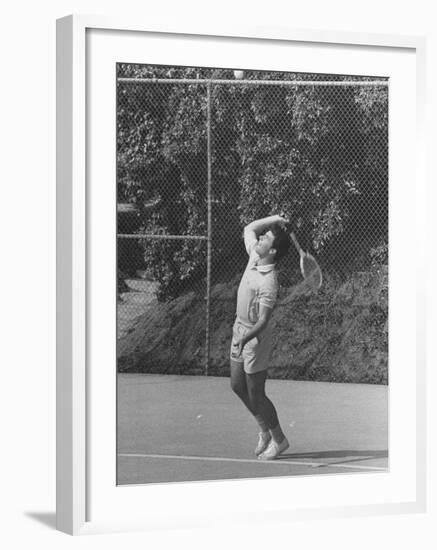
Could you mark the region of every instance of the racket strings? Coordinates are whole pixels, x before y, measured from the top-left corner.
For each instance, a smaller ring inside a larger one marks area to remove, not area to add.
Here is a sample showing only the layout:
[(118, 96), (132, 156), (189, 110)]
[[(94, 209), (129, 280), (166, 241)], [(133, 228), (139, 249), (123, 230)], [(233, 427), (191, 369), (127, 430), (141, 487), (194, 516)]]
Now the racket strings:
[(319, 270), (320, 269), (316, 261), (312, 258), (306, 255), (303, 259), (303, 273), (305, 277), (310, 276), (315, 270)]
[(322, 275), (321, 270), (315, 259), (311, 256), (307, 254), (303, 259), (302, 266), (302, 274), (304, 278), (311, 287), (315, 290), (319, 289), (322, 283)]

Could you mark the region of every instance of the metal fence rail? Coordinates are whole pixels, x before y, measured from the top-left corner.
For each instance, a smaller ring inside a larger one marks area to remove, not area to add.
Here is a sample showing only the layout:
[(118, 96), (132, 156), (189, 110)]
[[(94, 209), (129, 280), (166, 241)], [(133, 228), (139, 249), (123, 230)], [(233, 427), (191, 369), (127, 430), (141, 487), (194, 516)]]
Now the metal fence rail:
[(204, 236), (180, 235), (156, 234), (148, 234), (145, 233), (141, 234), (118, 234), (117, 237), (121, 239), (126, 239), (145, 240), (149, 239), (160, 240), (158, 239), (167, 240), (177, 240), (181, 241), (186, 240), (198, 240), (202, 241), (203, 240), (208, 241), (210, 237)]
[(176, 78), (172, 79), (158, 78), (134, 78), (120, 77), (116, 80), (121, 83), (165, 84), (169, 85), (182, 84), (191, 84), (204, 86), (211, 85), (234, 85), (267, 86), (306, 86), (335, 87), (352, 86), (357, 87), (380, 86), (389, 87), (389, 80), (368, 80), (364, 81), (356, 80), (270, 80), (244, 79), (235, 80), (223, 79), (196, 79)]

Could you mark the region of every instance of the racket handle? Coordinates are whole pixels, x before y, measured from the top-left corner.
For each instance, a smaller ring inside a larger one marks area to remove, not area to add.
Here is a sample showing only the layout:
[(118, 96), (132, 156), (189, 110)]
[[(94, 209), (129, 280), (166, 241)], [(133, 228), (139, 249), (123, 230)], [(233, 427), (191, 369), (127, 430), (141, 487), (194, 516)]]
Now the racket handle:
[(294, 233), (292, 231), (290, 234), (291, 240), (292, 238), (293, 243), (295, 246), (300, 255), (303, 255), (304, 253), (304, 252), (301, 247)]

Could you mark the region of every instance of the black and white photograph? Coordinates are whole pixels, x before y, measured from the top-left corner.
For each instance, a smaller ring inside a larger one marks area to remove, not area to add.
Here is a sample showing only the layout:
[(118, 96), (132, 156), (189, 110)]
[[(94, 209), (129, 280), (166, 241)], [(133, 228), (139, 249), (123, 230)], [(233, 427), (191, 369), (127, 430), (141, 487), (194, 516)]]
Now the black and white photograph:
[(116, 104), (117, 236), (117, 308), (117, 485), (389, 472), (388, 364), (389, 148), (389, 79), (383, 76), (263, 71), (241, 67), (219, 68), (149, 65), (119, 62), (116, 68)]

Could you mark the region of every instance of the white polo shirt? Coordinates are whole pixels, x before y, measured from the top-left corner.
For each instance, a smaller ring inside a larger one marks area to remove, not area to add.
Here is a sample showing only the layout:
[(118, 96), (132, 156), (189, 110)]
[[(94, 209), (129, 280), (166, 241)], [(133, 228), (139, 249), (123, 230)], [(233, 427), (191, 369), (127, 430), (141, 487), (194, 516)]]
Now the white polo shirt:
[(275, 307), (278, 291), (278, 282), (277, 275), (274, 264), (264, 265), (257, 266), (259, 258), (258, 254), (253, 249), (258, 240), (252, 236), (254, 235), (249, 233), (245, 235), (245, 244), (246, 250), (249, 255), (249, 261), (241, 280), (238, 291), (237, 298), (237, 320), (246, 325), (254, 325), (259, 319), (259, 305), (271, 308)]

